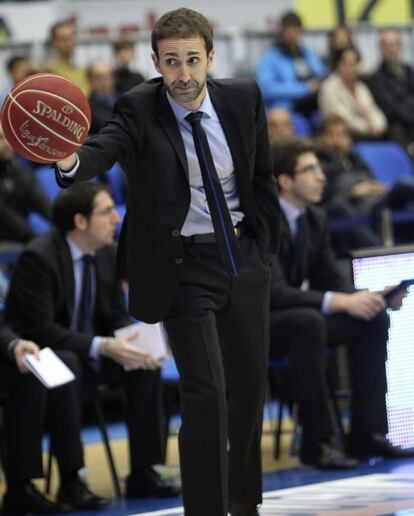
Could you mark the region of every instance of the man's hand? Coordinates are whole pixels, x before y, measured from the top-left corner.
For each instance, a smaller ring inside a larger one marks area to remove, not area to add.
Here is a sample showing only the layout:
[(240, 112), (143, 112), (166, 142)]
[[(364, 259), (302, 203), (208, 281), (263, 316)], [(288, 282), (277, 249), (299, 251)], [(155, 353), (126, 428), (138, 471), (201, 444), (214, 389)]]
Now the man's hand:
[(352, 192), (353, 197), (363, 198), (368, 197), (373, 197), (381, 195), (385, 192), (385, 186), (381, 182), (374, 180), (365, 180), (358, 183), (353, 187)]
[(353, 317), (367, 320), (371, 320), (377, 316), (380, 312), (386, 308), (386, 303), (381, 293), (375, 292), (371, 292), (367, 290), (364, 290), (353, 293), (334, 293), (332, 299), (330, 308), (332, 312), (344, 312)]
[[(401, 308), (403, 300), (406, 297), (407, 293), (407, 289), (403, 288), (395, 293), (389, 300), (388, 303), (388, 307), (392, 309), (393, 310), (397, 310)], [(380, 294), (383, 295), (388, 291), (392, 290), (395, 287), (388, 287), (383, 290)]]
[(39, 351), (40, 349), (38, 345), (31, 341), (27, 341), (22, 339), (20, 339), (14, 347), (13, 350), (13, 355), (16, 362), (18, 368), (21, 373), (27, 373), (28, 370), (23, 360), (25, 354), (33, 354), (37, 358), (39, 358)]
[(76, 154), (72, 154), (72, 155), (65, 159), (61, 160), (56, 163), (59, 169), (64, 172), (66, 171), (70, 171), (75, 165), (77, 161), (77, 156)]
[(138, 333), (135, 332), (128, 337), (118, 338), (104, 338), (99, 347), (99, 353), (110, 358), (118, 363), (131, 369), (149, 369), (154, 370), (161, 367), (161, 360), (153, 357), (146, 352), (141, 350), (130, 343), (137, 337)]

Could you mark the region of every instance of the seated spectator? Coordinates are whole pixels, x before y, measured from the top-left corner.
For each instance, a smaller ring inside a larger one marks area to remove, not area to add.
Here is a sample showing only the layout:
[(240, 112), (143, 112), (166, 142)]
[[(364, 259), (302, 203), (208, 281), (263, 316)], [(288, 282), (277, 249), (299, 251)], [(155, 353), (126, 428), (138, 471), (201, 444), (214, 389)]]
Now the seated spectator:
[(286, 137), (292, 137), (294, 134), (294, 129), (293, 124), (290, 113), (288, 110), (281, 108), (274, 108), (267, 112), (267, 121), (268, 133), (270, 141), (271, 142), (277, 141), (278, 139)]
[(414, 69), (401, 61), (401, 42), (399, 34), (393, 30), (385, 30), (380, 33), (380, 46), (382, 61), (377, 71), (368, 79), (368, 84), (377, 103), (386, 115), (389, 125), (389, 136), (399, 142), (414, 154), (413, 144), (414, 136)]
[(27, 242), (36, 235), (30, 225), (28, 218), (30, 210), (36, 211), (47, 219), (51, 218), (51, 207), (49, 201), (36, 181), (35, 174), (16, 160), (13, 150), (5, 139), (1, 125), (0, 126), (0, 218), (1, 222), (0, 229), (0, 241), (10, 241)]
[(131, 70), (130, 66), (134, 56), (134, 45), (132, 41), (124, 39), (113, 42), (113, 48), (115, 63), (115, 68), (113, 73), (115, 82), (115, 88), (117, 95), (121, 95), (131, 89), (145, 80), (144, 76), (139, 72)]
[[(375, 229), (378, 215), (382, 208), (401, 209), (414, 201), (414, 181), (410, 177), (396, 183), (388, 191), (382, 182), (376, 180), (371, 170), (352, 149), (352, 138), (347, 122), (337, 115), (330, 115), (323, 121), (319, 135), (320, 146), (316, 152), (326, 176), (326, 185), (322, 204), (331, 219), (340, 218), (346, 218), (350, 219), (367, 216), (372, 218), (373, 225), (362, 224), (348, 230), (332, 234), (332, 243), (337, 255), (345, 255), (352, 249), (363, 247), (371, 247), (380, 243), (380, 238)], [(411, 228), (400, 225), (397, 234), (399, 240), (407, 240), (412, 241), (414, 236)]]
[(111, 119), (112, 115), (113, 106), (117, 97), (114, 85), (114, 81), (112, 69), (110, 65), (102, 61), (94, 61), (87, 67), (87, 78), (90, 92), (89, 101), (92, 117), (90, 130), (90, 134), (95, 134), (107, 121)]
[(10, 79), (10, 81), (5, 81), (5, 85), (3, 88), (3, 80), (2, 83), (2, 90), (0, 94), (0, 102), (3, 102), (11, 88), (18, 82), (32, 73), (33, 73), (33, 68), (31, 63), (29, 59), (25, 56), (18, 54), (13, 54), (6, 62), (6, 69)]
[[(112, 384), (122, 384), (125, 390), (126, 420), (129, 438), (129, 460), (131, 472), (127, 480), (126, 493), (127, 497), (172, 496), (178, 494), (178, 488), (160, 477), (151, 465), (162, 462), (163, 452), (161, 401), (161, 383), (159, 362), (130, 343), (131, 338), (113, 338), (114, 330), (132, 323), (126, 311), (124, 291), (120, 280), (115, 279), (115, 247), (111, 245), (119, 219), (112, 199), (104, 186), (93, 182), (86, 182), (72, 187), (60, 193), (54, 204), (53, 216), (56, 229), (32, 241), (22, 254), (15, 269), (5, 307), (6, 322), (21, 336), (36, 341), (40, 347), (49, 346), (55, 350), (64, 351), (77, 380), (87, 384), (103, 381)], [(71, 485), (66, 489), (64, 483), (58, 493), (58, 502), (73, 503)], [(79, 389), (77, 401), (67, 416), (78, 422), (82, 396)], [(80, 483), (76, 470), (82, 466), (81, 456), (73, 472), (74, 484)], [(132, 366), (128, 372), (121, 366)], [(82, 505), (81, 499), (76, 505), (79, 509)], [(72, 451), (68, 447), (67, 452), (72, 456)]]
[[(91, 509), (104, 507), (107, 501), (93, 494), (74, 472), (83, 464), (83, 455), (79, 429), (80, 421), (74, 417), (73, 408), (77, 405), (79, 385), (76, 381), (48, 391), (33, 374), (28, 374), (23, 358), (26, 353), (37, 355), (39, 351), (38, 345), (33, 342), (21, 339), (0, 320), (0, 385), (6, 394), (4, 443), (5, 447), (5, 472), (7, 487), (3, 500), (3, 514), (49, 514), (67, 512), (76, 508)], [(36, 489), (31, 480), (43, 476), (41, 441), (46, 417), (48, 418), (51, 443), (59, 465), (61, 484), (60, 492), (68, 490), (71, 485), (77, 488), (72, 497), (66, 499), (67, 504), (50, 501)], [(61, 350), (57, 350), (58, 355), (68, 363), (69, 357)]]
[(74, 54), (76, 46), (76, 27), (74, 22), (70, 20), (64, 20), (56, 23), (51, 27), (48, 44), (55, 54), (54, 57), (47, 61), (46, 65), (46, 69), (52, 72), (63, 76), (71, 80), (87, 95), (90, 93), (84, 68), (77, 66), (74, 62)]
[(288, 12), (281, 18), (279, 35), (274, 46), (266, 51), (259, 62), (257, 69), (256, 77), (264, 98), (266, 108), (281, 107), (293, 111), (300, 112), (307, 116), (317, 109), (316, 94), (321, 80), (326, 74), (326, 70), (322, 60), (308, 48), (300, 43), (300, 38), (302, 31), (302, 22), (299, 16), (294, 12)]
[(375, 102), (367, 86), (358, 79), (358, 70), (359, 56), (355, 49), (347, 48), (338, 51), (334, 65), (334, 71), (321, 85), (318, 98), (319, 108), (324, 117), (333, 114), (339, 115), (346, 121), (354, 136), (360, 139), (377, 138), (383, 134), (388, 126), (385, 116)]
[[(357, 461), (349, 457), (361, 458), (373, 455), (387, 457), (408, 457), (414, 455), (413, 450), (403, 450), (393, 445), (385, 438), (388, 430), (385, 404), (386, 386), (385, 364), (389, 322), (384, 298), (381, 292), (354, 291), (339, 274), (329, 242), (329, 234), (324, 214), (312, 205), (322, 198), (325, 178), (311, 144), (300, 140), (292, 139), (273, 144), (273, 171), (278, 180), (282, 213), (282, 227), (279, 254), (273, 258), (270, 312), (270, 356), (277, 360), (287, 356), (289, 361), (294, 400), (299, 404), (299, 418), (303, 429), (300, 456), (301, 462), (325, 469), (356, 467)], [(326, 355), (328, 347), (334, 347), (345, 344), (348, 353), (352, 388), (351, 422), (346, 451), (335, 441), (328, 400), (328, 390), (326, 382)], [(402, 296), (392, 298), (394, 308), (400, 307)]]

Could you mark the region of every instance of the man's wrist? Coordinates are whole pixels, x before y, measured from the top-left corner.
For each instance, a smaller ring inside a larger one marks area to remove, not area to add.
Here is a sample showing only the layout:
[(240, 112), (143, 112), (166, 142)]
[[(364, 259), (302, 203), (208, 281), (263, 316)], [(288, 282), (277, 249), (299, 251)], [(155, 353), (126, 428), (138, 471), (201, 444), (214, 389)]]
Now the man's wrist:
[(15, 359), (14, 355), (14, 351), (20, 340), (19, 338), (16, 338), (9, 342), (7, 350), (9, 355), (12, 359)]

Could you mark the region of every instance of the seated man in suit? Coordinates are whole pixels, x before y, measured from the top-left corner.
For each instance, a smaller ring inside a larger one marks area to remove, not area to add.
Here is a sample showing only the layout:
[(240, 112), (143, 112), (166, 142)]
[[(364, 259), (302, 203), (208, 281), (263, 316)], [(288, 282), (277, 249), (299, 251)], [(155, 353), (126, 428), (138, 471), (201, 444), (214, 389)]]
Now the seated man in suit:
[[(79, 434), (76, 430), (76, 422), (68, 420), (69, 408), (77, 398), (78, 384), (74, 382), (49, 391), (31, 374), (21, 374), (28, 372), (23, 360), (24, 354), (38, 355), (39, 347), (33, 342), (20, 338), (0, 319), (0, 385), (5, 397), (5, 447), (5, 471), (7, 483), (7, 489), (3, 499), (3, 514), (16, 514), (35, 513), (48, 514), (65, 512), (73, 508), (73, 505), (66, 505), (50, 501), (35, 488), (30, 479), (42, 476), (42, 454), (41, 441), (47, 404), (49, 402), (50, 428), (50, 435), (61, 470), (62, 484), (72, 469), (72, 465), (83, 455)], [(84, 499), (88, 498), (91, 509), (105, 506), (105, 501), (89, 492), (85, 484), (81, 484)], [(70, 448), (71, 455), (64, 454), (65, 448)]]
[[(70, 357), (70, 364), (78, 379), (81, 375), (83, 384), (103, 380), (112, 384), (122, 382), (126, 393), (126, 419), (128, 431), (131, 473), (127, 480), (126, 493), (128, 497), (155, 496), (172, 496), (178, 493), (177, 487), (163, 480), (151, 466), (162, 461), (161, 384), (159, 362), (130, 343), (131, 338), (113, 338), (113, 331), (130, 323), (121, 282), (115, 278), (115, 248), (112, 243), (119, 218), (112, 199), (105, 186), (94, 183), (82, 183), (60, 193), (53, 207), (55, 229), (32, 241), (22, 253), (15, 269), (5, 307), (6, 320), (11, 327), (24, 338), (30, 338), (43, 347), (47, 345), (56, 350), (64, 350)], [(65, 503), (70, 496), (62, 487), (58, 494), (58, 500)], [(75, 411), (79, 413), (81, 402), (80, 397)], [(133, 366), (128, 373), (122, 366)]]
[[(283, 212), (281, 242), (278, 257), (273, 260), (272, 273), (270, 327), (270, 356), (276, 359), (288, 356), (291, 372), (293, 395), (299, 406), (299, 415), (303, 430), (300, 458), (303, 463), (329, 469), (354, 467), (357, 461), (350, 457), (361, 458), (372, 455), (387, 457), (412, 456), (412, 452), (395, 447), (386, 439), (387, 425), (385, 400), (386, 386), (385, 364), (389, 322), (383, 296), (380, 292), (354, 291), (339, 274), (329, 242), (329, 235), (324, 214), (311, 205), (320, 201), (325, 183), (325, 178), (311, 144), (297, 139), (290, 139), (272, 144), (274, 174), (278, 180), (280, 191), (280, 203)], [(351, 425), (347, 453), (332, 439), (334, 434), (329, 410), (325, 363), (327, 346), (343, 345), (347, 346), (352, 387)], [(401, 302), (401, 296), (393, 296), (393, 307), (397, 308)]]

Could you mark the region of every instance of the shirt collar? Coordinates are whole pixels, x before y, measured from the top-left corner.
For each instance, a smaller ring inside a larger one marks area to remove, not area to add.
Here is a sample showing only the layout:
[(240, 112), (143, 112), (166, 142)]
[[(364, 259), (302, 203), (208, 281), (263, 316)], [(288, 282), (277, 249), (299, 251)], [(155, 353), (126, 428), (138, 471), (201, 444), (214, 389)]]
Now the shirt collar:
[[(190, 128), (190, 124), (185, 119), (186, 116), (192, 112), (188, 109), (177, 102), (175, 100), (167, 90), (167, 98), (176, 118), (179, 123), (187, 124)], [(217, 120), (217, 116), (211, 101), (209, 94), (208, 89), (206, 89), (206, 93), (204, 98), (198, 110), (196, 111), (201, 111), (208, 118)]]
[[(66, 237), (66, 241), (69, 247), (70, 252), (72, 259), (73, 262), (80, 261), (85, 254), (75, 242), (68, 237)], [(95, 252), (90, 254), (95, 255)]]

